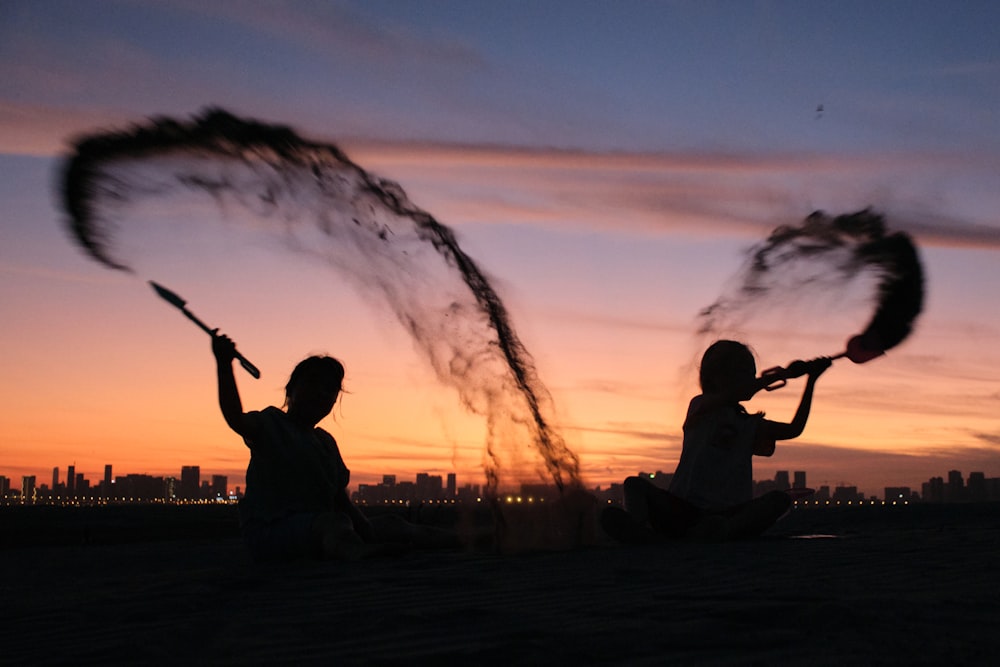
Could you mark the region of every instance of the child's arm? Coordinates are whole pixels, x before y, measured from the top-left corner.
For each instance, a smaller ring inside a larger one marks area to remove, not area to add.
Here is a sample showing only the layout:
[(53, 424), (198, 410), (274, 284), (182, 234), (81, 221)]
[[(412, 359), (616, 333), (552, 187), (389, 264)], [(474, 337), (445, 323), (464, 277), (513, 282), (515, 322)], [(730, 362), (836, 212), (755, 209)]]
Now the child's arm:
[(787, 423), (763, 420), (758, 429), (754, 444), (754, 454), (762, 456), (770, 456), (774, 451), (776, 441), (796, 438), (803, 432), (810, 413), (815, 384), (820, 375), (831, 365), (832, 361), (825, 357), (810, 361), (806, 384), (799, 405), (791, 422)]
[(224, 335), (213, 332), (212, 341), (212, 348), (217, 364), (218, 395), (219, 403), (224, 419), (231, 429), (240, 435), (244, 435), (244, 414), (231, 362), (235, 359), (236, 347), (232, 340)]
[(757, 391), (755, 385), (735, 385), (714, 393), (706, 392), (696, 396), (690, 401), (684, 424), (685, 427), (695, 419), (702, 415), (710, 413), (721, 407), (737, 405), (740, 401), (747, 400)]

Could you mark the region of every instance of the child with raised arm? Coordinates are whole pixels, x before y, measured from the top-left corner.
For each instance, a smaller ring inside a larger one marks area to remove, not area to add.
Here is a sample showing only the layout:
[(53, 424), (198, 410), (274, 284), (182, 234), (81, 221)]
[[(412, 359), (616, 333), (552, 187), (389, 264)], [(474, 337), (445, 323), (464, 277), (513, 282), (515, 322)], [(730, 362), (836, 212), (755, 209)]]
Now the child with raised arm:
[(231, 338), (214, 332), (212, 347), (217, 364), (219, 404), (227, 425), (242, 437), (251, 454), (246, 476), (246, 493), (239, 505), (241, 528), (251, 555), (257, 560), (285, 560), (303, 557), (354, 559), (379, 552), (378, 542), (413, 542), (428, 546), (451, 546), (455, 541), (453, 532), (414, 525), (389, 515), (370, 522), (351, 501), (346, 490), (350, 476), (334, 437), (316, 425), (330, 413), (342, 389), (345, 368), (338, 360), (327, 356), (310, 356), (295, 367), (285, 388), (285, 410), (272, 406), (260, 411), (244, 412), (231, 365), (237, 350)]
[(626, 511), (609, 507), (601, 521), (609, 535), (626, 542), (648, 542), (666, 538), (735, 539), (757, 536), (771, 526), (790, 506), (791, 498), (785, 492), (773, 491), (757, 498), (752, 498), (752, 456), (772, 456), (777, 441), (795, 438), (803, 432), (810, 412), (816, 380), (831, 364), (830, 358), (820, 358), (807, 362), (796, 362), (795, 368), (807, 377), (801, 400), (790, 423), (766, 420), (763, 413), (749, 414), (741, 403), (775, 381), (773, 376), (756, 377), (756, 366), (753, 354), (743, 343), (721, 339), (708, 348), (703, 356), (700, 371), (701, 394), (691, 400), (683, 427), (682, 452), (668, 492), (639, 477), (629, 477), (624, 482)]

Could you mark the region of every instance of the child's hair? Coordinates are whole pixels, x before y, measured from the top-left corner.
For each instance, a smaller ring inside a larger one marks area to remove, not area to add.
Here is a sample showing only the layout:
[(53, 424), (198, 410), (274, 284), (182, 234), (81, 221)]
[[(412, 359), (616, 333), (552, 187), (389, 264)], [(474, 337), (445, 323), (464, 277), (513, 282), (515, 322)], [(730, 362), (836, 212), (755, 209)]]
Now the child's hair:
[(701, 387), (704, 392), (714, 393), (722, 390), (735, 373), (747, 373), (756, 376), (756, 363), (753, 352), (745, 344), (731, 340), (719, 340), (712, 344), (705, 352), (702, 358), (699, 377)]
[(344, 365), (338, 360), (329, 356), (311, 356), (298, 363), (293, 370), (285, 387), (286, 397), (290, 395), (297, 383), (303, 378), (309, 376), (319, 376), (329, 383), (329, 387), (341, 392), (345, 373)]

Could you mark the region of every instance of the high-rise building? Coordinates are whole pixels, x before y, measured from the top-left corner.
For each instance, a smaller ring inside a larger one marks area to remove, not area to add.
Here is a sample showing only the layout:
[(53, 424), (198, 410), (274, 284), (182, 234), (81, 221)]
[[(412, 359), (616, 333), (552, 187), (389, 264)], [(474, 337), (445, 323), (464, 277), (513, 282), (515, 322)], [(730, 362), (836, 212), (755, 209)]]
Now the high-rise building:
[(794, 488), (807, 488), (806, 471), (796, 471), (793, 473), (794, 483)]
[(66, 491), (68, 496), (72, 496), (75, 495), (75, 481), (76, 483), (75, 465), (69, 465), (67, 471)]
[(970, 472), (968, 479), (967, 490), (967, 500), (975, 502), (981, 502), (989, 499), (988, 496), (985, 474), (982, 472)]
[(35, 476), (22, 476), (22, 486), (21, 493), (22, 501), (26, 504), (30, 504), (34, 501), (36, 480)]
[(965, 484), (961, 472), (957, 470), (952, 470), (948, 472), (948, 479), (945, 485), (945, 502), (960, 502), (965, 500)]
[(439, 500), (441, 496), (443, 487), (441, 475), (431, 475), (427, 473), (418, 473), (416, 477), (416, 486), (417, 500), (420, 502), (431, 500)]
[(908, 487), (885, 487), (884, 492), (884, 500), (888, 502), (892, 502), (909, 501), (912, 495), (911, 489)]
[(179, 496), (184, 499), (198, 499), (200, 492), (200, 466), (183, 466), (181, 471), (180, 490)]
[(224, 475), (212, 475), (211, 493), (213, 498), (224, 499), (228, 499), (228, 478)]
[(113, 479), (112, 474), (112, 464), (106, 464), (104, 470), (104, 478), (103, 483), (102, 496), (106, 498), (111, 496), (112, 483)]
[(451, 472), (447, 476), (446, 497), (449, 499), (454, 499), (456, 495), (457, 491), (457, 484), (456, 473)]
[(933, 477), (922, 485), (922, 497), (925, 502), (940, 503), (945, 501), (944, 481), (942, 477)]
[(791, 488), (789, 475), (789, 471), (777, 471), (774, 480), (777, 489), (783, 491)]

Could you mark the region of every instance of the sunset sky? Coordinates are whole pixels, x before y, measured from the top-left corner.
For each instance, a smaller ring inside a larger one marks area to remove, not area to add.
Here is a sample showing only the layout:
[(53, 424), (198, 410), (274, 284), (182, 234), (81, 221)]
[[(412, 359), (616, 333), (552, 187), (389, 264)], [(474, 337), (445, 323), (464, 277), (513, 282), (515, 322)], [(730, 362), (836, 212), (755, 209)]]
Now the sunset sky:
[[(927, 301), (914, 335), (886, 356), (861, 366), (839, 360), (821, 380), (805, 435), (755, 463), (755, 478), (771, 478), (776, 470), (807, 470), (810, 486), (849, 484), (881, 496), (883, 486), (913, 486), (953, 469), (1000, 477), (1000, 218), (1000, 4), (993, 2), (544, 2), (193, 2), (36, 0), (0, 4), (0, 475), (50, 482), (52, 468), (72, 465), (95, 481), (109, 462), (117, 473), (179, 474), (182, 464), (241, 483), (249, 453), (218, 413), (209, 338), (151, 292), (149, 278), (182, 294), (195, 314), (229, 334), (264, 374), (258, 381), (236, 369), (246, 409), (281, 403), (287, 374), (307, 354), (326, 351), (345, 361), (348, 392), (324, 426), (336, 436), (355, 483), (457, 471), (459, 484), (481, 483), (485, 424), (463, 410), (454, 391), (439, 384), (395, 317), (322, 266), (233, 221), (208, 200), (171, 212), (184, 221), (168, 231), (143, 222), (164, 216), (156, 205), (135, 208), (136, 227), (121, 236), (135, 274), (112, 271), (83, 254), (67, 234), (58, 196), (59, 171), (71, 137), (160, 115), (187, 117), (208, 106), (294, 127), (304, 135), (337, 144), (365, 169), (399, 182), (415, 203), (455, 230), (465, 250), (490, 274), (555, 403), (555, 420), (590, 486), (606, 486), (638, 471), (674, 470), (684, 412), (697, 387), (695, 363), (708, 341), (697, 335), (698, 313), (731, 285), (748, 248), (780, 224), (796, 224), (816, 208), (835, 214), (872, 206), (917, 240), (926, 269)], [(840, 351), (873, 312), (861, 288), (768, 306), (735, 334), (753, 346), (761, 368)], [(780, 391), (756, 397), (747, 408), (790, 420), (802, 387), (795, 381)]]

